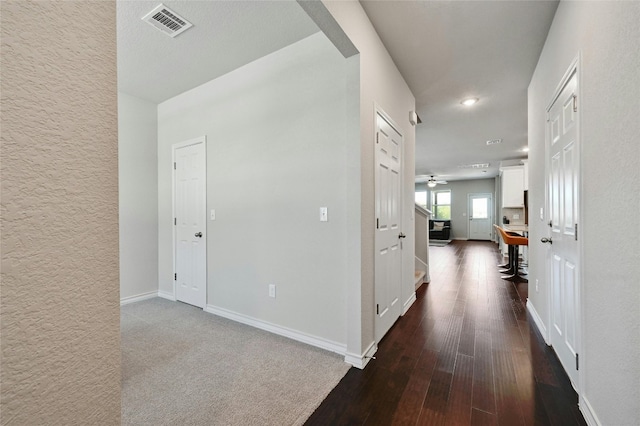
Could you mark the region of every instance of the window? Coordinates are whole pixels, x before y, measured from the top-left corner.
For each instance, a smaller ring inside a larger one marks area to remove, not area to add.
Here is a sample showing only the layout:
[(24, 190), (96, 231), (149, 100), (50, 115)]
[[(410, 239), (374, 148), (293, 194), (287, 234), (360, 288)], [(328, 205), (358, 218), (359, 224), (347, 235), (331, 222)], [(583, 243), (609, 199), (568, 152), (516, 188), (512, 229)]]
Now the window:
[(425, 209), (427, 209), (427, 192), (425, 191), (416, 191), (415, 194), (415, 204), (419, 205)]
[(442, 191), (432, 191), (431, 196), (432, 208), (434, 219), (447, 220), (451, 220), (451, 194), (450, 190), (444, 190)]

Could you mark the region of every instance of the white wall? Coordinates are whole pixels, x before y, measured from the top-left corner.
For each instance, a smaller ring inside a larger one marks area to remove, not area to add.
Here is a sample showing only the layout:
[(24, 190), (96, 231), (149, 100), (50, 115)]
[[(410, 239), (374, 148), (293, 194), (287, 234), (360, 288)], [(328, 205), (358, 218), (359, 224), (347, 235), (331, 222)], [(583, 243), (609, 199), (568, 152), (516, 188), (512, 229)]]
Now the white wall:
[[(640, 146), (638, 142), (640, 107), (638, 96), (640, 92), (640, 2), (561, 2), (529, 88), (529, 139), (530, 253), (529, 264), (530, 282), (540, 281), (540, 292), (530, 291), (528, 297), (548, 329), (549, 313), (549, 286), (545, 275), (546, 247), (535, 242), (548, 235), (547, 219), (539, 220), (539, 209), (545, 205), (544, 145), (545, 137), (545, 111), (558, 84), (576, 56), (580, 54), (579, 94), (582, 180), (582, 216), (580, 220), (580, 237), (582, 248), (582, 350), (580, 354), (581, 408), (588, 419), (597, 418), (603, 425), (635, 425), (640, 424), (640, 297), (639, 285), (640, 265), (638, 261), (640, 224), (636, 217), (640, 207)], [(620, 226), (607, 229), (604, 224), (613, 222)]]
[(415, 234), (412, 213), (414, 209), (415, 143), (415, 129), (409, 122), (409, 111), (415, 110), (415, 98), (383, 45), (360, 4), (356, 1), (323, 1), (324, 5), (359, 52), (360, 88), (360, 139), (361, 221), (361, 274), (359, 282), (349, 281), (349, 308), (348, 352), (355, 357), (360, 356), (375, 343), (374, 331), (375, 309), (374, 276), (374, 232), (375, 226), (374, 199), (374, 143), (376, 106), (383, 110), (395, 123), (404, 139), (404, 179), (403, 232), (407, 235), (403, 251), (403, 265), (402, 300), (405, 304), (415, 296), (414, 283), (414, 242)]
[[(207, 135), (207, 209), (216, 209), (216, 220), (207, 223), (208, 293), (207, 302), (209, 306), (286, 328), (345, 347), (346, 337), (346, 197), (347, 143), (345, 135), (346, 83), (346, 61), (321, 32), (160, 104), (158, 108), (159, 248), (160, 291), (172, 293), (172, 274), (171, 144)], [(319, 207), (328, 207), (329, 222), (319, 222)], [(277, 285), (277, 298), (268, 298), (268, 284)]]
[(1, 396), (0, 421), (1, 425), (74, 425), (85, 424), (118, 425), (121, 416), (120, 328), (118, 276), (118, 201), (116, 37), (115, 2), (17, 2), (1, 1), (0, 5), (2, 66), (1, 95), (1, 229), (2, 278), (0, 282), (0, 345), (2, 349), (0, 367)]
[(119, 91), (118, 96), (118, 141), (120, 249), (120, 301), (132, 300), (137, 296), (149, 295), (158, 292), (158, 216), (157, 134), (157, 105)]

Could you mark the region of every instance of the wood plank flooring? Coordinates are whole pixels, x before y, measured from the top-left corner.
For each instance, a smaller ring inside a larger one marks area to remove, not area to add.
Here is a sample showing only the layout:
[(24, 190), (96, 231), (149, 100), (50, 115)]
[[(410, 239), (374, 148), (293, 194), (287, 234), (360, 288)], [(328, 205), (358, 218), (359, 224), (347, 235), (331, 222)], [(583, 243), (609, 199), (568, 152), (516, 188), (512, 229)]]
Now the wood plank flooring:
[(431, 283), (425, 284), (418, 290), (416, 303), (393, 327), (380, 343), (376, 358), (363, 370), (352, 368), (307, 421), (308, 425), (586, 425), (577, 405), (577, 396), (554, 354), (534, 328), (526, 313), (527, 284), (501, 280), (496, 265), (501, 261), (495, 244), (487, 242), (454, 241), (446, 247), (430, 247)]

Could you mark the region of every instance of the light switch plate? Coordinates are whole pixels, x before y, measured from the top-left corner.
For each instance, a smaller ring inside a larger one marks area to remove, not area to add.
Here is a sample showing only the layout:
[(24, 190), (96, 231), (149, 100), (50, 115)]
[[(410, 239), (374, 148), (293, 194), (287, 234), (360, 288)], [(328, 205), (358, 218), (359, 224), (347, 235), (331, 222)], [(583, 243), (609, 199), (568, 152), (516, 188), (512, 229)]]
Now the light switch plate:
[(215, 220), (215, 209), (211, 209), (210, 214), (210, 220)]
[(320, 221), (323, 222), (327, 222), (328, 220), (328, 211), (327, 207), (320, 207)]

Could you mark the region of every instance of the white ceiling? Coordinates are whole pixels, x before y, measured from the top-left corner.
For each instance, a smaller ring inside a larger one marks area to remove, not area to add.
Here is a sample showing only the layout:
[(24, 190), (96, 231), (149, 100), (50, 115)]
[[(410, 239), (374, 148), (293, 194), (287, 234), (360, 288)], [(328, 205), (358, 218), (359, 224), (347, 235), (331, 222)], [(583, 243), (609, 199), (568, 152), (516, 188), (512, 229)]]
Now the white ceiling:
[[(423, 122), (416, 127), (416, 174), (453, 180), (496, 176), (500, 161), (527, 157), (521, 150), (527, 145), (527, 88), (558, 3), (554, 1), (379, 1), (368, 0), (360, 2), (416, 97), (417, 111)], [(168, 1), (162, 2), (195, 25), (173, 39), (140, 19), (161, 1), (132, 1), (118, 0), (117, 5), (119, 90), (157, 103), (211, 80), (317, 32), (318, 28), (295, 1)], [(460, 168), (459, 165), (488, 162), (492, 166), (485, 172)], [(481, 99), (474, 107), (464, 107), (459, 102), (470, 95)], [(503, 138), (502, 144), (487, 147), (486, 140)]]
[[(432, 175), (451, 180), (497, 176), (500, 161), (527, 157), (521, 150), (527, 145), (527, 89), (558, 3), (553, 1), (362, 1), (362, 5), (416, 98), (417, 111), (423, 123), (416, 127), (416, 175)], [(474, 163), (491, 163), (487, 172), (458, 167)], [(479, 101), (474, 107), (465, 107), (459, 103), (466, 97), (478, 97)], [(502, 144), (487, 146), (486, 140), (503, 138)]]
[[(118, 80), (119, 90), (137, 97), (158, 103), (227, 73), (259, 58), (267, 55), (319, 31), (315, 24), (295, 1), (130, 1), (118, 0), (117, 6)], [(164, 4), (195, 25), (173, 39), (140, 19), (160, 3)]]

